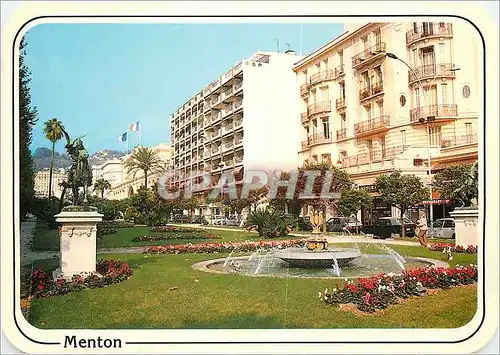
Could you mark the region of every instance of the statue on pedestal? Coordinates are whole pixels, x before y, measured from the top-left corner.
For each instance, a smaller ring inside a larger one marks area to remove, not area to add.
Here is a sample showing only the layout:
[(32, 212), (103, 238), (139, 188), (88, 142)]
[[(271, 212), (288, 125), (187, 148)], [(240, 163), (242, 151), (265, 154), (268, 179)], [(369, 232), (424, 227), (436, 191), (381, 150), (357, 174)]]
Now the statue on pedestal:
[[(68, 183), (71, 188), (73, 196), (73, 205), (77, 206), (87, 202), (88, 187), (92, 185), (92, 171), (89, 164), (89, 155), (86, 149), (84, 148), (82, 139), (85, 135), (77, 138), (71, 141), (67, 132), (63, 129), (63, 133), (66, 139), (67, 143), (65, 147), (69, 156), (70, 156), (73, 161), (68, 173)], [(80, 201), (79, 194), (79, 188), (83, 186), (83, 201)]]

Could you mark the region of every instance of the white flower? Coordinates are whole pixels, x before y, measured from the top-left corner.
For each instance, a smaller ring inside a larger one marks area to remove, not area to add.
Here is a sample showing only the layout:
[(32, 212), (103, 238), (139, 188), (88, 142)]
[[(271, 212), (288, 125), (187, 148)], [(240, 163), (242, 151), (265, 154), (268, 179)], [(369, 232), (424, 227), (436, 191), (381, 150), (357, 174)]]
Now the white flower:
[(322, 293), (320, 292), (318, 292), (319, 299), (323, 298), (322, 297)]
[(345, 279), (346, 283), (348, 280), (347, 276)]
[(325, 301), (329, 299), (328, 298), (326, 295), (324, 298)]
[(396, 275), (392, 272), (389, 273), (385, 276), (387, 276), (392, 277)]
[(328, 293), (328, 289), (326, 287), (324, 293), (327, 294)]

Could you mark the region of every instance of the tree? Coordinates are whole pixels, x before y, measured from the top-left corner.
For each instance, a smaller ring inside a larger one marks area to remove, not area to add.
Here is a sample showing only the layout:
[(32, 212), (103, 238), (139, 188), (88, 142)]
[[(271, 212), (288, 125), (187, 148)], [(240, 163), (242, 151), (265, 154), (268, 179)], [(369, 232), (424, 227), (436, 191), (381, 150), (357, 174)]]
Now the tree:
[(43, 132), (46, 138), (52, 142), (51, 151), (51, 157), (49, 173), (49, 200), (51, 199), (52, 193), (52, 178), (54, 162), (54, 157), (55, 143), (62, 138), (63, 134), (64, 127), (61, 122), (56, 119), (57, 118), (52, 118), (52, 119), (45, 121), (44, 124)]
[(400, 213), (402, 233), (401, 234), (404, 239), (405, 235), (404, 220), (403, 218), (405, 211), (416, 204), (430, 198), (429, 192), (425, 187), (420, 178), (414, 175), (409, 175), (403, 174), (398, 170), (390, 174), (385, 174), (380, 176), (376, 179), (375, 186), (378, 191), (381, 195), (380, 197), (385, 203), (390, 204), (400, 209)]
[(476, 163), (469, 165), (456, 165), (446, 168), (435, 175), (434, 189), (439, 192), (441, 198), (450, 200), (455, 204), (461, 204), (463, 206), (472, 206), (478, 197), (478, 165)]
[(147, 182), (148, 172), (152, 172), (163, 171), (165, 170), (163, 161), (159, 158), (158, 154), (158, 150), (154, 150), (146, 147), (139, 147), (132, 155), (130, 159), (125, 162), (125, 166), (128, 170), (127, 173), (133, 173), (135, 178), (135, 174), (141, 169), (144, 173), (144, 187), (148, 188), (147, 187)]
[[(368, 208), (372, 206), (373, 202), (373, 196), (367, 191), (363, 189), (345, 189), (342, 193), (337, 207), (344, 216), (349, 217), (354, 214), (357, 215), (358, 211), (364, 208)], [(356, 217), (356, 233), (358, 232), (357, 219)]]
[(98, 179), (94, 184), (93, 188), (95, 192), (99, 192), (101, 196), (101, 199), (103, 199), (105, 190), (107, 190), (111, 188), (111, 184), (106, 180), (102, 178), (100, 179)]
[(26, 47), (27, 43), (25, 37), (22, 38), (20, 46), (19, 71), (19, 139), (20, 143), (19, 160), (20, 182), (20, 212), (21, 218), (25, 217), (27, 212), (31, 209), (34, 197), (34, 166), (29, 147), (32, 141), (32, 130), (37, 121), (37, 111), (36, 107), (32, 107), (29, 83), (31, 80), (31, 74), (25, 63)]

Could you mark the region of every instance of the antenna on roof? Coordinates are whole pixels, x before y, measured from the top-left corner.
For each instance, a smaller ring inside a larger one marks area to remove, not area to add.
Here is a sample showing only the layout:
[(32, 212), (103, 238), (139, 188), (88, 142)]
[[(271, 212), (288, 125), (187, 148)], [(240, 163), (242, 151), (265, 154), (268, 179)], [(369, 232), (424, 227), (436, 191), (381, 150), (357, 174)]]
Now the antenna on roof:
[(286, 51), (290, 51), (291, 49), (291, 47), (289, 43), (284, 43), (287, 47), (288, 45), (288, 50)]
[(277, 52), (279, 53), (280, 52), (279, 39), (275, 38), (274, 40), (276, 41), (277, 45)]

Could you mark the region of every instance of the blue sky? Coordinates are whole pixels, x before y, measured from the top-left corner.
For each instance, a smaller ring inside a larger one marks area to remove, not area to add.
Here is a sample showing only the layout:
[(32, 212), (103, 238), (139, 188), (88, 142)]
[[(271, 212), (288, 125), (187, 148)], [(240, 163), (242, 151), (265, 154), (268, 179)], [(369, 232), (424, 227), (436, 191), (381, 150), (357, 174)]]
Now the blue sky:
[[(280, 39), (280, 51), (288, 49), (287, 43), (299, 53), (302, 26), (298, 24), (46, 24), (35, 27), (28, 32), (27, 63), (32, 74), (31, 90), (33, 103), (38, 109), (38, 123), (34, 130), (32, 149), (51, 146), (42, 133), (42, 123), (52, 117), (56, 117), (63, 122), (71, 137), (87, 133), (84, 142), (90, 153), (103, 149), (126, 150), (126, 143), (117, 143), (117, 137), (128, 130), (129, 125), (137, 121), (141, 121), (141, 143), (146, 146), (169, 141), (169, 116), (190, 97), (227, 70), (238, 61), (249, 56), (258, 50), (275, 51), (277, 47), (275, 38)], [(303, 24), (302, 54), (311, 52), (340, 34), (344, 28), (340, 23)], [(129, 147), (137, 143), (137, 136), (129, 136)], [(61, 153), (65, 144), (61, 141), (55, 147)]]

